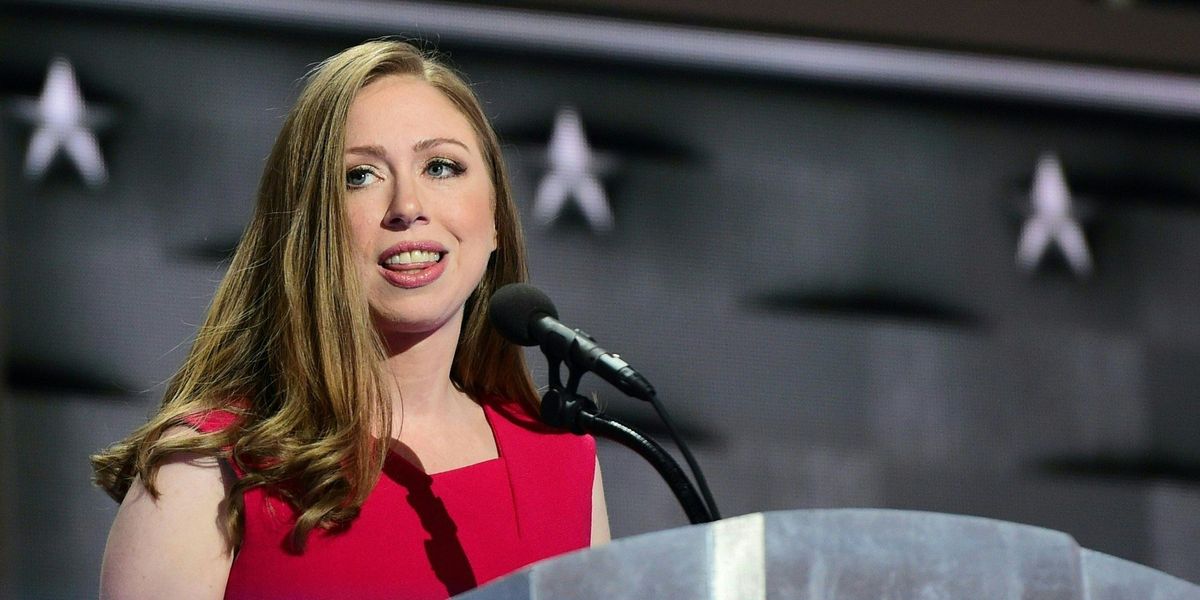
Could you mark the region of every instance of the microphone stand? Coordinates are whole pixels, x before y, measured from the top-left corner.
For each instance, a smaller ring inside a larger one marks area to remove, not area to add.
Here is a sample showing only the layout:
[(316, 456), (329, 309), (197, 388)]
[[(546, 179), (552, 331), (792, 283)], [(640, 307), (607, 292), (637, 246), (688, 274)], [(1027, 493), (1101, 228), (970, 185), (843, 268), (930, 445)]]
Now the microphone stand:
[(615, 441), (635, 451), (650, 463), (664, 479), (675, 496), (692, 524), (711, 522), (715, 519), (677, 462), (655, 441), (633, 428), (611, 417), (604, 415), (592, 400), (577, 393), (578, 385), (585, 371), (568, 365), (569, 375), (567, 386), (562, 385), (560, 374), (561, 361), (548, 354), (550, 389), (543, 395), (540, 416), (543, 422), (551, 426), (568, 430), (578, 435), (589, 433)]

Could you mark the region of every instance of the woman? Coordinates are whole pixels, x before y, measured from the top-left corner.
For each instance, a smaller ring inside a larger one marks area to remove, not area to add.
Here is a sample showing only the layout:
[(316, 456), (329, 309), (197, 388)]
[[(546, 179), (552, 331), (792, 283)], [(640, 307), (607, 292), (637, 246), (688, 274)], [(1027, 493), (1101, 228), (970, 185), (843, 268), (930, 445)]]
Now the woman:
[(526, 277), (522, 237), (495, 135), (471, 90), (452, 72), (401, 41), (374, 41), (341, 52), (316, 68), (287, 119), (268, 160), (253, 215), (188, 358), (171, 382), (160, 410), (144, 427), (92, 460), (98, 483), (121, 503), (106, 549), (100, 596), (114, 598), (447, 597), (545, 557), (607, 540), (609, 530), (593, 440), (546, 430), (535, 423), (537, 397), (520, 349), (502, 340), (485, 319), (491, 291)]

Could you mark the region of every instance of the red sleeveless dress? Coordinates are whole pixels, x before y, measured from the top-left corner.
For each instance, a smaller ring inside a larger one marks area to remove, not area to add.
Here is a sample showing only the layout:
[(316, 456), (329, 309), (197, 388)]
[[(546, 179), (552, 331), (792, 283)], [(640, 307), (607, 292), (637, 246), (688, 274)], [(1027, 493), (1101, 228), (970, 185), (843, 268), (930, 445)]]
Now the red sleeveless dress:
[[(293, 523), (291, 508), (259, 487), (245, 494), (245, 534), (231, 567), (225, 594), (226, 599), (445, 599), (542, 559), (590, 545), (592, 485), (596, 459), (594, 439), (545, 428), (515, 402), (484, 403), (485, 413), (497, 443), (498, 458), (429, 476), (394, 452), (387, 457), (380, 480), (364, 504), (358, 518), (342, 531), (314, 530), (302, 555), (288, 551), (287, 538)], [(232, 425), (232, 414), (214, 411), (195, 419), (200, 431), (213, 431)]]

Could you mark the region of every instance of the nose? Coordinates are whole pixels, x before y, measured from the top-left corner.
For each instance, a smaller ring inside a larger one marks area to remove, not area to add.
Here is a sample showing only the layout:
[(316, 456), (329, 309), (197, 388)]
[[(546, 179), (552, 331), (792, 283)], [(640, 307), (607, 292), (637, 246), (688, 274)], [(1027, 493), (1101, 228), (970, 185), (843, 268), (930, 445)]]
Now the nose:
[(428, 223), (428, 218), (424, 211), (419, 192), (415, 184), (397, 181), (393, 190), (392, 198), (383, 220), (383, 227), (392, 230), (404, 230), (420, 223)]

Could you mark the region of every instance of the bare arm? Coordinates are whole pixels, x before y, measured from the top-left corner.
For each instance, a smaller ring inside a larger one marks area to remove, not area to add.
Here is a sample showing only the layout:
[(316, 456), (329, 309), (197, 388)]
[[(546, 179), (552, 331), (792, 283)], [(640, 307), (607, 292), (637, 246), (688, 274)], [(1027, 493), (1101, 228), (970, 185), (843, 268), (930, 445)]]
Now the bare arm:
[(592, 493), (591, 545), (596, 546), (609, 542), (611, 537), (600, 466), (597, 458), (595, 470)]
[[(151, 497), (140, 479), (133, 483), (121, 505), (109, 535), (102, 564), (100, 600), (167, 598), (174, 600), (219, 599), (223, 597), (233, 555), (221, 524), (223, 504), (228, 484), (217, 459), (191, 454), (179, 454), (162, 463), (156, 478), (156, 486), (161, 496), (156, 500)], [(191, 430), (169, 431), (169, 435), (189, 435)]]

